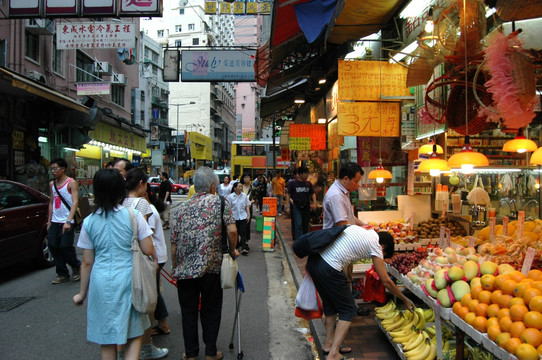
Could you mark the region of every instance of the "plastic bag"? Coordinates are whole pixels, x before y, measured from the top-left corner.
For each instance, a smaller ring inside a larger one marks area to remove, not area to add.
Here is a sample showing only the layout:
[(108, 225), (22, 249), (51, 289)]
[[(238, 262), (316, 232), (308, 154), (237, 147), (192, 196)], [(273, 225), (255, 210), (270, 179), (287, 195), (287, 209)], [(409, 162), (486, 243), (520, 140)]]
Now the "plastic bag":
[(229, 254), (224, 254), (223, 257), (220, 276), (221, 276), (221, 283), (222, 289), (227, 289), (235, 287), (238, 270), (238, 266), (237, 261), (232, 258)]
[(295, 302), (296, 307), (300, 308), (304, 310), (318, 310), (317, 292), (311, 277), (307, 272), (301, 284), (296, 297)]
[(380, 303), (386, 303), (386, 295), (384, 286), (379, 279), (378, 274), (374, 270), (374, 266), (366, 272), (365, 291), (363, 295), (363, 300), (366, 302), (376, 301)]

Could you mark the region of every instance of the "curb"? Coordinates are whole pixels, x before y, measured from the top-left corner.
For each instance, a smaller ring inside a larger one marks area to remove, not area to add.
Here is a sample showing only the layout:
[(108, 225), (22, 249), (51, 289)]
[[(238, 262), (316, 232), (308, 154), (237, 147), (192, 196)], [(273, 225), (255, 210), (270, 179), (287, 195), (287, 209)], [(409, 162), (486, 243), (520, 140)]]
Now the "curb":
[[(284, 242), (281, 235), (280, 226), (279, 222), (276, 222), (277, 231), (275, 233), (281, 244), (286, 254), (286, 258), (293, 278), (296, 289), (298, 289), (303, 279), (303, 276), (294, 258), (294, 254), (292, 249), (288, 243)], [(321, 359), (325, 359), (325, 355), (323, 353), (323, 344), (320, 339), (325, 339), (326, 334), (326, 330), (324, 325), (321, 319), (317, 320), (310, 320), (308, 321), (311, 333), (312, 333), (315, 344)]]

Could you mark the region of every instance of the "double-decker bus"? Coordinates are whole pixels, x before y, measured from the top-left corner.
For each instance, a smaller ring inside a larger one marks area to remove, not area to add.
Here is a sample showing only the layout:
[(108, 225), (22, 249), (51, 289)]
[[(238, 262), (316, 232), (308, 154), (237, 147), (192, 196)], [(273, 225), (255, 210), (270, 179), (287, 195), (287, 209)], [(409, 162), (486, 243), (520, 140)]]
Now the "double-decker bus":
[[(266, 158), (268, 153), (272, 157), (273, 149), (273, 143), (271, 139), (270, 140), (248, 141), (232, 141), (231, 162), (231, 173), (239, 176), (240, 177), (244, 174), (249, 174), (253, 180), (258, 174), (265, 173), (272, 170), (272, 169), (266, 167)], [(277, 160), (280, 158), (281, 154), (280, 146), (276, 143), (275, 147)]]

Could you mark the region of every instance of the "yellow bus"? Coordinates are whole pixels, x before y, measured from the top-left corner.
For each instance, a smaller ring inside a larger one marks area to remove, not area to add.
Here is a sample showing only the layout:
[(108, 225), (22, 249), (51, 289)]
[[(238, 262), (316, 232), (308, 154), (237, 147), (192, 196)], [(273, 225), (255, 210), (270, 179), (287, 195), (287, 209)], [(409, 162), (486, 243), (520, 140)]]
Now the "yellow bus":
[[(232, 141), (231, 162), (231, 173), (240, 177), (244, 174), (249, 174), (253, 180), (257, 175), (272, 171), (272, 160), (269, 167), (266, 166), (266, 160), (268, 152), (272, 157), (273, 148), (273, 144), (272, 140), (264, 140), (262, 141)], [(280, 146), (276, 143), (275, 147), (277, 160), (277, 162), (281, 155)]]

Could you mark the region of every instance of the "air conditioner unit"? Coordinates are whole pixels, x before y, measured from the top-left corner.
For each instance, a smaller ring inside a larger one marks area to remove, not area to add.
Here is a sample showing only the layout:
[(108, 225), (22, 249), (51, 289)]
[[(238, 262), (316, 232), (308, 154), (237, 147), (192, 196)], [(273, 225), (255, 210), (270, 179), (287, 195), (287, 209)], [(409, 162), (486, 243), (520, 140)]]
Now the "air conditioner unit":
[(101, 75), (112, 75), (112, 65), (110, 64), (111, 63), (98, 61), (94, 63), (94, 72), (95, 72)]
[(33, 80), (45, 83), (45, 76), (39, 72), (34, 70), (28, 70), (27, 72), (27, 76)]
[(127, 83), (127, 79), (126, 75), (122, 74), (116, 74), (114, 73), (111, 79), (111, 83), (114, 84), (126, 85)]
[(54, 35), (55, 31), (55, 25), (53, 20), (49, 19), (25, 19), (25, 30), (33, 34), (38, 35)]

